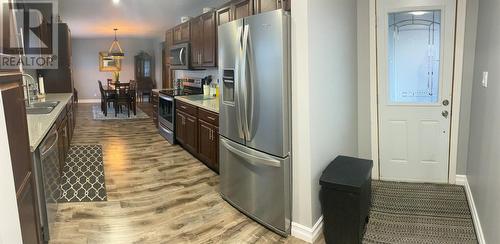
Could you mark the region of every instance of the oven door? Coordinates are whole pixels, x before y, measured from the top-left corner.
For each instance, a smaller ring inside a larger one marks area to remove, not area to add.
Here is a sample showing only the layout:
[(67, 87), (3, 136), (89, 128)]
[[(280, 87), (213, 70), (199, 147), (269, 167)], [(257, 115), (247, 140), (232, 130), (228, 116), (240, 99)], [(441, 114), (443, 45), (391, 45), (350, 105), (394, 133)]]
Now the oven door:
[(184, 69), (189, 69), (189, 62), (190, 52), (189, 43), (185, 43), (183, 44), (175, 45), (170, 49), (171, 69), (181, 70)]
[(160, 134), (167, 139), (170, 143), (174, 144), (174, 120), (175, 122), (174, 113), (174, 98), (166, 95), (160, 94), (159, 100), (158, 113), (158, 117)]

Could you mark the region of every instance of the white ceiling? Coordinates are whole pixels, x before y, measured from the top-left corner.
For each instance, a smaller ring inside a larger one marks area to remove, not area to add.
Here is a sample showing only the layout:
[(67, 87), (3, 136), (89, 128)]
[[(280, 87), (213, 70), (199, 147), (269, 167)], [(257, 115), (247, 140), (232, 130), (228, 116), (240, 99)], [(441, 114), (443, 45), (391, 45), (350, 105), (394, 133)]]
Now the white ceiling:
[(113, 36), (113, 28), (118, 28), (118, 37), (146, 37), (150, 38), (163, 37), (165, 31), (179, 23), (181, 16), (196, 16), (202, 13), (203, 7), (218, 7), (229, 0), (120, 0), (118, 4), (113, 4), (113, 0), (59, 0), (59, 14), (63, 22), (68, 23), (73, 37), (87, 38), (96, 37), (108, 37)]

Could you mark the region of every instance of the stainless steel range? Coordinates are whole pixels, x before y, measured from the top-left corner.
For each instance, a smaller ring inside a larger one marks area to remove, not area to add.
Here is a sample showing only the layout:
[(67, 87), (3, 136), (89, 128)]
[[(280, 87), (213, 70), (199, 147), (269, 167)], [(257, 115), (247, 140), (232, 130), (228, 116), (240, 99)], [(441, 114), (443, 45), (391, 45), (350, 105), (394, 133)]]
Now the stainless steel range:
[(182, 82), (184, 88), (178, 89), (170, 89), (160, 90), (159, 93), (158, 119), (160, 134), (165, 138), (172, 144), (175, 144), (175, 96), (180, 96), (201, 94), (203, 93), (202, 86), (202, 79), (187, 79)]

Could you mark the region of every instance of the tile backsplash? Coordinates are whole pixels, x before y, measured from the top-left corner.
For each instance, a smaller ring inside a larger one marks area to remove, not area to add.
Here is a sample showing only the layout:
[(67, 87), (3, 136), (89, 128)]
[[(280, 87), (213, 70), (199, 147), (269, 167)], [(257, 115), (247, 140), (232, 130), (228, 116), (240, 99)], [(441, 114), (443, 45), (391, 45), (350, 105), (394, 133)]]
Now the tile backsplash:
[(175, 77), (176, 79), (183, 78), (203, 78), (209, 75), (211, 75), (213, 80), (216, 81), (218, 80), (218, 69), (216, 68), (208, 68), (210, 69), (202, 70), (176, 70), (175, 73)]

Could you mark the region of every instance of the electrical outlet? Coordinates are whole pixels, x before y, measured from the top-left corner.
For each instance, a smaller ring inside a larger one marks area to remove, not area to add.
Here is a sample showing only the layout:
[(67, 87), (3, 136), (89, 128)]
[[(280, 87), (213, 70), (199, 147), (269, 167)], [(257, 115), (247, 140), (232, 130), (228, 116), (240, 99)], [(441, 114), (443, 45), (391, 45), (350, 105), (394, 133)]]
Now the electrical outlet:
[(488, 85), (488, 72), (486, 71), (484, 72), (483, 73), (482, 81), (481, 83), (484, 88), (486, 88)]

